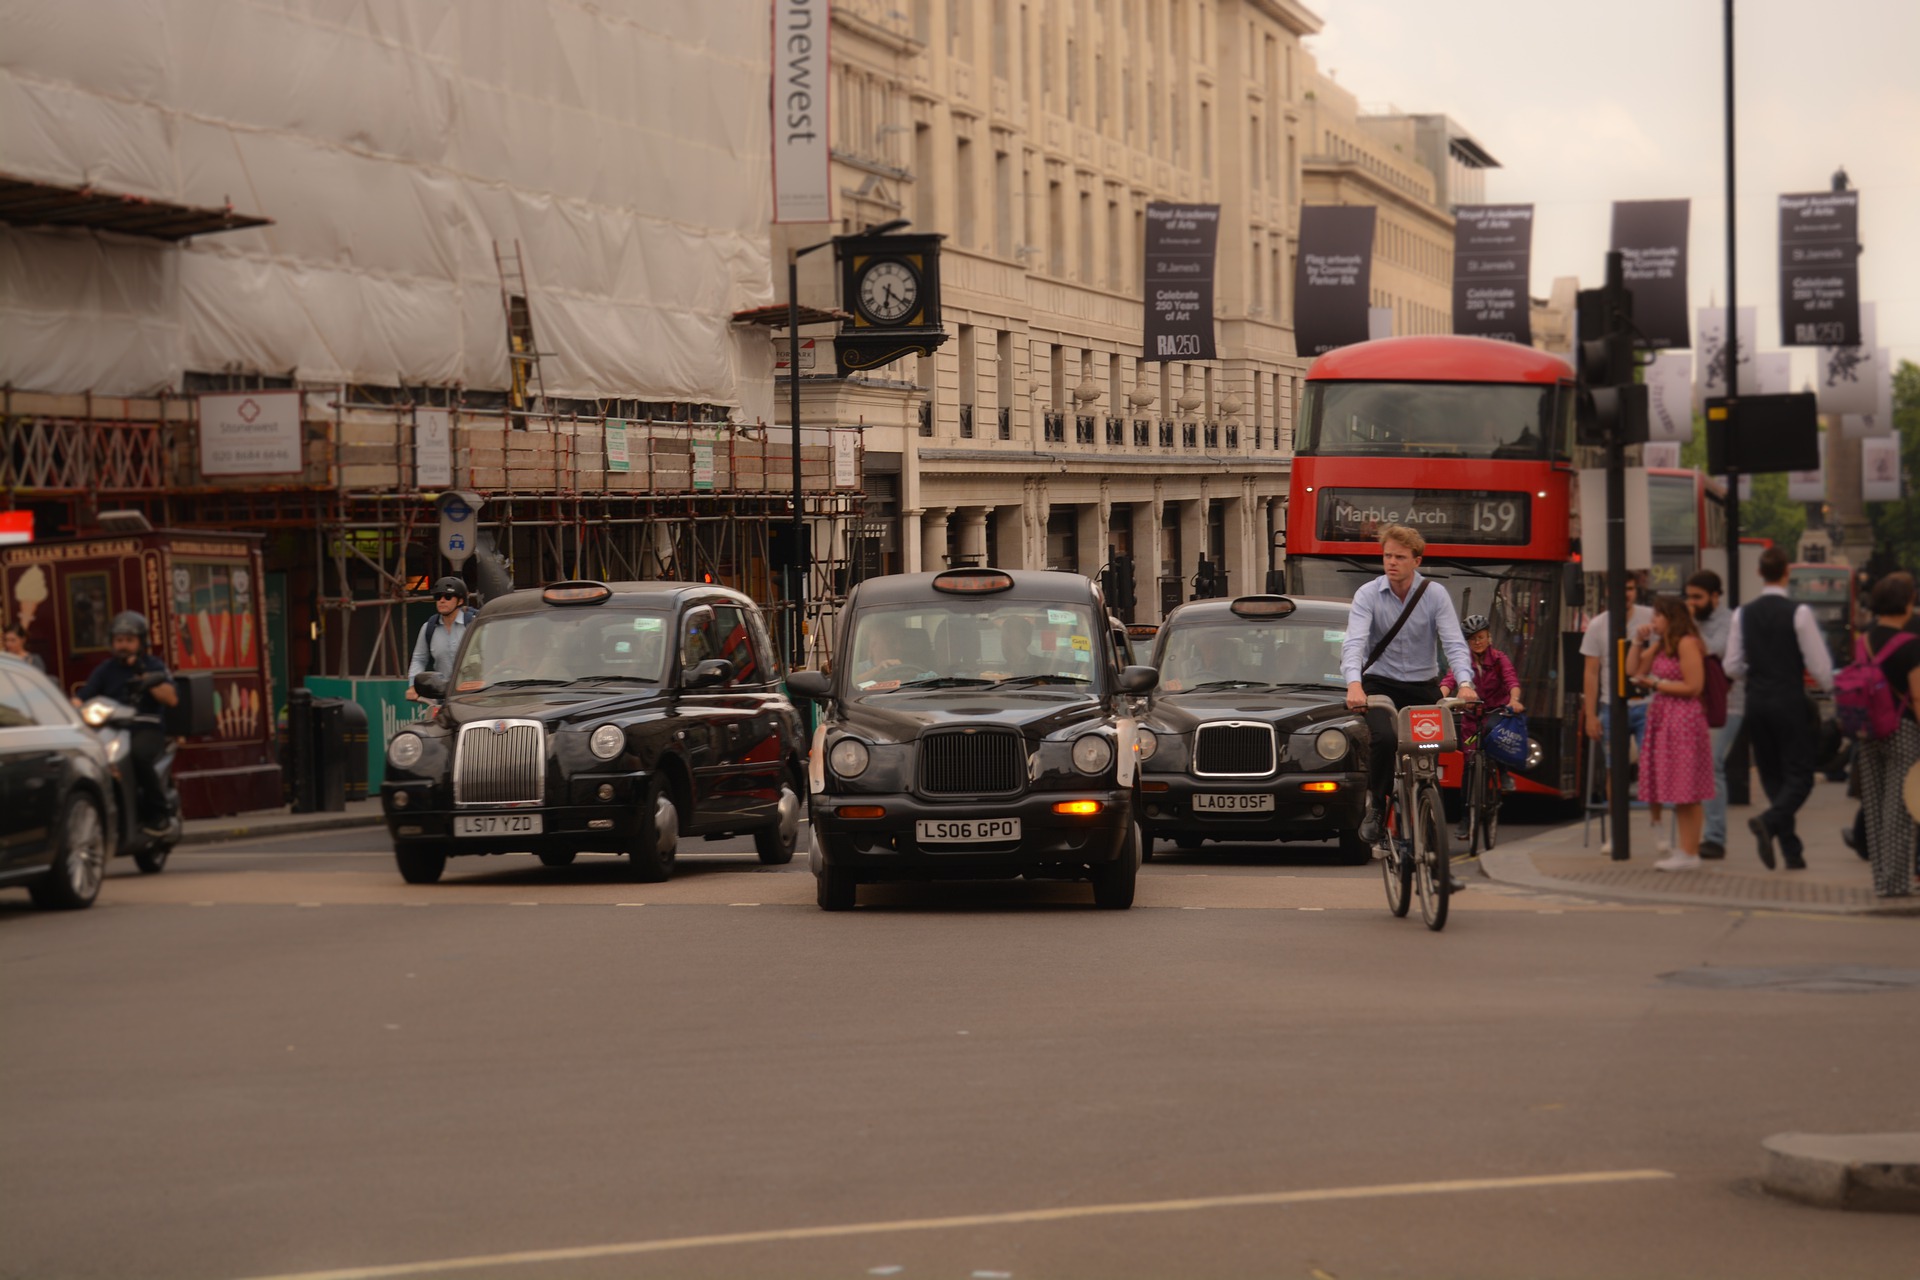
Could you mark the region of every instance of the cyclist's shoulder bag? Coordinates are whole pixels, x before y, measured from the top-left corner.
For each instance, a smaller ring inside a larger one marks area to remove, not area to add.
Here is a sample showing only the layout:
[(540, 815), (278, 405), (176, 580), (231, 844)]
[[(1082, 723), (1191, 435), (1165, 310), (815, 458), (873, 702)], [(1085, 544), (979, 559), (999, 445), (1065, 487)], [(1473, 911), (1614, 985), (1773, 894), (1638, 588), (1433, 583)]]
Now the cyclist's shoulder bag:
[(1378, 661), (1405, 625), (1427, 589), (1432, 583), (1432, 579), (1424, 579), (1409, 597), (1394, 624), (1370, 652), (1362, 669), (1362, 674)]

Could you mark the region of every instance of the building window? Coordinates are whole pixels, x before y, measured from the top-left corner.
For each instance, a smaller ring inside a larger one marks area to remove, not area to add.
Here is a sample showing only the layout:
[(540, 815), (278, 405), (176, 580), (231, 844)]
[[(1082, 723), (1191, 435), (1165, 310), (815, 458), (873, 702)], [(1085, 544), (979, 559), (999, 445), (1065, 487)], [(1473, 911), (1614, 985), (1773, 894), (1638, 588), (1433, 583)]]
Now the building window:
[(1096, 246), (1094, 208), (1094, 200), (1091, 192), (1082, 190), (1079, 194), (1079, 238), (1080, 280), (1091, 285), (1096, 282), (1094, 266)]
[(1050, 274), (1063, 278), (1067, 272), (1066, 249), (1066, 218), (1064, 185), (1059, 181), (1051, 179), (1048, 183), (1048, 250)]
[(1211, 104), (1203, 100), (1199, 105), (1200, 152), (1201, 172), (1202, 179), (1211, 179), (1213, 175), (1212, 154), (1212, 135)]
[(1124, 290), (1126, 284), (1122, 261), (1124, 238), (1122, 232), (1121, 207), (1118, 198), (1110, 195), (1107, 206), (1108, 268), (1108, 288), (1117, 292)]
[(1013, 258), (1016, 248), (1013, 211), (1013, 158), (1007, 151), (996, 151), (994, 159), (995, 251), (1003, 258)]
[(972, 147), (969, 139), (961, 138), (956, 141), (956, 157), (955, 172), (957, 240), (962, 247), (973, 248), (977, 246), (975, 219), (975, 195), (976, 181), (972, 169)]
[(933, 138), (931, 126), (919, 122), (914, 128), (914, 205), (916, 222), (924, 228), (939, 225), (935, 206)]
[(973, 437), (973, 409), (977, 401), (977, 376), (975, 342), (975, 331), (972, 325), (957, 325), (955, 329), (955, 343), (958, 366), (958, 395), (962, 438)]
[(1009, 79), (1011, 74), (1011, 34), (1009, 28), (1009, 0), (993, 0), (992, 13), (992, 73), (1000, 79)]

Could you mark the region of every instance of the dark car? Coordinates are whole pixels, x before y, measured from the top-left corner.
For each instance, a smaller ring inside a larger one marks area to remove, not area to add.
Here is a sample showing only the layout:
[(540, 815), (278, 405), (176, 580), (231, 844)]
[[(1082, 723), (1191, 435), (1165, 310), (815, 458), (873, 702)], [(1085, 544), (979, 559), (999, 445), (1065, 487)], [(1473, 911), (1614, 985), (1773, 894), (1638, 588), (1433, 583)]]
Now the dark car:
[(401, 873), (412, 884), (437, 881), (449, 856), (532, 851), (548, 866), (566, 866), (583, 850), (625, 852), (637, 880), (668, 879), (680, 839), (752, 833), (761, 862), (780, 865), (792, 859), (805, 783), (805, 739), (796, 710), (780, 687), (777, 656), (758, 608), (742, 593), (715, 584), (563, 582), (490, 600), (468, 627), (451, 679), (425, 672), (414, 681), (418, 693), (437, 702), (428, 721), (411, 725), (389, 743), (382, 802)]
[(1364, 817), (1370, 738), (1363, 717), (1347, 710), (1340, 662), (1349, 602), (1266, 595), (1193, 602), (1179, 607), (1163, 622), (1153, 653), (1161, 678), (1139, 726), (1141, 824), (1147, 841), (1171, 838), (1181, 849), (1197, 849), (1205, 839), (1239, 841), (1339, 840), (1342, 860), (1357, 866), (1371, 857), (1357, 830)]
[(790, 687), (825, 704), (810, 767), (812, 858), (819, 905), (832, 911), (852, 907), (860, 882), (1009, 877), (1091, 879), (1099, 906), (1130, 907), (1141, 853), (1133, 817), (1133, 722), (1123, 700), (1152, 688), (1151, 668), (1121, 666), (1104, 606), (1089, 579), (1072, 574), (985, 568), (873, 578), (856, 587), (843, 614), (833, 671), (794, 673)]
[(0, 886), (25, 886), (39, 906), (70, 909), (87, 907), (96, 899), (113, 846), (109, 835), (118, 817), (106, 748), (97, 732), (88, 727), (50, 679), (27, 663), (0, 656)]

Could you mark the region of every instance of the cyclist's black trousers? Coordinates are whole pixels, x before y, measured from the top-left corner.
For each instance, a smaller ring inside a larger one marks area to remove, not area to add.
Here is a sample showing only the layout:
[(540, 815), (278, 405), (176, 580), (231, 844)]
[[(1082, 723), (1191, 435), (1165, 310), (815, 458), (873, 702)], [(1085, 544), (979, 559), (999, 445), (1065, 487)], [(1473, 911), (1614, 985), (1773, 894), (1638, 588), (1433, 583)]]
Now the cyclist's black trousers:
[[(1369, 764), (1370, 790), (1375, 812), (1384, 820), (1386, 812), (1386, 795), (1392, 780), (1394, 757), (1397, 747), (1397, 717), (1377, 708), (1369, 707), (1366, 716), (1372, 741)], [(1410, 683), (1365, 673), (1361, 681), (1364, 692), (1370, 696), (1383, 696), (1391, 699), (1397, 710), (1412, 706), (1429, 706), (1438, 702), (1442, 695), (1437, 678), (1426, 682)]]

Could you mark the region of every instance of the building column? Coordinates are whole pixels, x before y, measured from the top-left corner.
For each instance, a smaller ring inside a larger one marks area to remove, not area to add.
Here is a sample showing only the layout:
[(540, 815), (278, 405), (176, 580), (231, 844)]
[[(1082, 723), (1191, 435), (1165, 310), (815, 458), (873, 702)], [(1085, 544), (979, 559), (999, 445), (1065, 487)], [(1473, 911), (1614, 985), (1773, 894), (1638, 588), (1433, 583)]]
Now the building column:
[(947, 507), (927, 507), (921, 518), (921, 572), (938, 572), (946, 568), (946, 557), (948, 537), (948, 517), (952, 509)]
[(1203, 484), (1200, 498), (1183, 501), (1180, 505), (1179, 516), (1181, 564), (1178, 571), (1181, 578), (1180, 599), (1185, 602), (1193, 593), (1192, 578), (1197, 571), (1198, 559), (1208, 551), (1208, 515), (1209, 499)]
[(1045, 480), (1029, 481), (1025, 508), (1025, 554), (1028, 568), (1040, 570), (1047, 568), (1047, 533), (1050, 510), (1050, 496)]
[(901, 573), (921, 572), (921, 540), (919, 533), (924, 510), (920, 508), (903, 508), (898, 518), (898, 536), (901, 560)]
[(1224, 551), (1227, 590), (1230, 597), (1256, 593), (1264, 586), (1253, 559), (1251, 517), (1254, 507), (1251, 497), (1251, 479), (1242, 482), (1241, 493), (1224, 501), (1224, 522), (1225, 528)]
[(985, 565), (987, 544), (986, 537), (986, 522), (991, 508), (983, 507), (958, 508), (960, 524), (957, 552), (959, 556), (966, 562), (976, 566)]
[(1030, 567), (1027, 556), (1028, 499), (1023, 489), (1023, 502), (1019, 505), (1005, 505), (993, 508), (991, 518), (995, 521), (998, 567), (1010, 570), (1023, 570)]
[[(1164, 553), (1163, 546), (1164, 503), (1161, 482), (1156, 480), (1153, 487), (1153, 496), (1148, 503), (1135, 505), (1135, 552), (1136, 620), (1157, 623), (1162, 620), (1159, 581)], [(1146, 511), (1146, 528), (1142, 531), (1140, 512)]]
[(1077, 560), (1076, 571), (1090, 578), (1096, 578), (1106, 559), (1106, 544), (1107, 528), (1098, 503), (1083, 503), (1076, 506), (1075, 517)]

